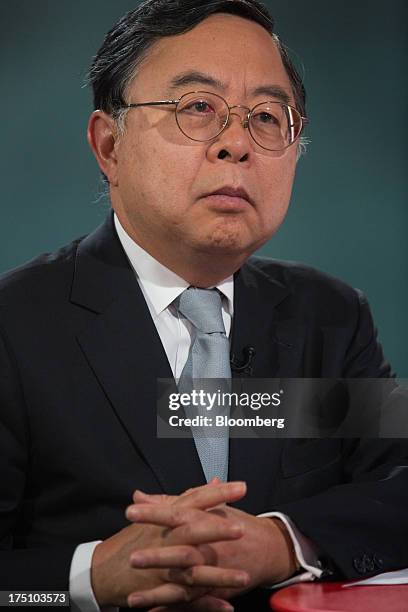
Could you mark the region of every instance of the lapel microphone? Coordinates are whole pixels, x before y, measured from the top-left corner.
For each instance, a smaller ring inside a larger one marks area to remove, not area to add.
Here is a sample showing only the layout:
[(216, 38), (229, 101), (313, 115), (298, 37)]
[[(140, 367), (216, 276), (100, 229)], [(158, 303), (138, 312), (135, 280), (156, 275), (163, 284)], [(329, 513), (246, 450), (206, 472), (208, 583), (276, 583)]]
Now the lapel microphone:
[(231, 370), (233, 373), (245, 375), (252, 376), (253, 370), (253, 360), (256, 354), (254, 347), (250, 346), (246, 346), (242, 352), (243, 356), (241, 361), (237, 360), (237, 359), (233, 353), (230, 360)]

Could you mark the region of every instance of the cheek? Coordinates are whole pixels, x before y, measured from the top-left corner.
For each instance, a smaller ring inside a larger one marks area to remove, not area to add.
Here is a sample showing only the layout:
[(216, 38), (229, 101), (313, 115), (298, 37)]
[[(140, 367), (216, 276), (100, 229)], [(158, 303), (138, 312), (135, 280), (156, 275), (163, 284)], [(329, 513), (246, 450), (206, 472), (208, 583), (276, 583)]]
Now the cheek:
[(291, 155), (286, 157), (274, 160), (269, 160), (269, 163), (264, 163), (261, 168), (261, 174), (263, 175), (258, 177), (258, 181), (262, 203), (261, 210), (262, 217), (266, 220), (272, 220), (276, 222), (282, 221), (282, 217), (286, 214), (288, 207), (292, 190), (296, 162)]
[(140, 219), (150, 219), (149, 223), (159, 224), (163, 222), (178, 225), (184, 217), (191, 203), (194, 184), (202, 162), (202, 153), (193, 147), (174, 147), (163, 141), (159, 142), (155, 139), (144, 136), (143, 145), (133, 142), (121, 151), (120, 188), (122, 201), (129, 214), (136, 216)]
[(134, 148), (128, 157), (134, 159), (134, 183), (143, 185), (143, 189), (153, 195), (159, 192), (167, 193), (170, 198), (174, 193), (180, 198), (187, 193), (199, 169), (201, 162), (201, 156), (197, 149), (188, 146), (182, 147), (174, 147), (165, 141), (159, 142), (152, 139), (152, 141), (145, 140), (142, 148)]

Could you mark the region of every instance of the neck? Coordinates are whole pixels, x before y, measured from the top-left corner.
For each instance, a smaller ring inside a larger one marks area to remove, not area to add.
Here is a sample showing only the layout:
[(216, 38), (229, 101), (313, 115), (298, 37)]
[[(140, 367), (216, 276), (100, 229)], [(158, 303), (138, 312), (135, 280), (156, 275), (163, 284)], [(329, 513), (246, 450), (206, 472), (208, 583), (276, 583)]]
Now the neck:
[(190, 285), (204, 288), (216, 285), (232, 275), (240, 268), (250, 253), (225, 252), (225, 250), (212, 248), (198, 250), (189, 247), (180, 241), (176, 244), (169, 244), (162, 241), (158, 242), (136, 233), (126, 218), (118, 215), (120, 223), (129, 237), (161, 264), (185, 280)]
[(156, 255), (152, 254), (157, 260), (193, 286), (205, 288), (216, 285), (232, 275), (240, 268), (247, 257), (222, 257), (217, 253), (212, 253), (190, 254), (185, 266), (185, 260), (179, 261), (175, 259), (164, 258), (160, 259), (160, 254)]

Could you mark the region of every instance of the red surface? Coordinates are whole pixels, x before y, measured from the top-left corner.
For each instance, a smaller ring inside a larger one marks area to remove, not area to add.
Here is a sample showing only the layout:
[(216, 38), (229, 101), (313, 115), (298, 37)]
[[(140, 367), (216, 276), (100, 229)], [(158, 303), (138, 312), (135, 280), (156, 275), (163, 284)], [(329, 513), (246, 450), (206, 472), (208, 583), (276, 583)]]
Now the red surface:
[(271, 609), (275, 612), (408, 612), (408, 585), (393, 585), (381, 586), (377, 585), (369, 586), (342, 587), (342, 583), (324, 583), (316, 584), (308, 583), (306, 584), (297, 584), (280, 590), (272, 596), (270, 601)]

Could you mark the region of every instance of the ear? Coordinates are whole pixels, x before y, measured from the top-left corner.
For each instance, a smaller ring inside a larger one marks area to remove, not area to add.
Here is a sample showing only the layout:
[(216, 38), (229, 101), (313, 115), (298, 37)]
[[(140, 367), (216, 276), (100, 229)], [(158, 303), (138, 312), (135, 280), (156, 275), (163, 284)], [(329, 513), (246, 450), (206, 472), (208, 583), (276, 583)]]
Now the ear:
[(100, 110), (96, 110), (92, 114), (88, 122), (87, 137), (88, 142), (96, 158), (101, 170), (107, 177), (111, 186), (117, 186), (117, 158), (115, 144), (117, 137), (117, 129), (113, 118), (106, 113)]

